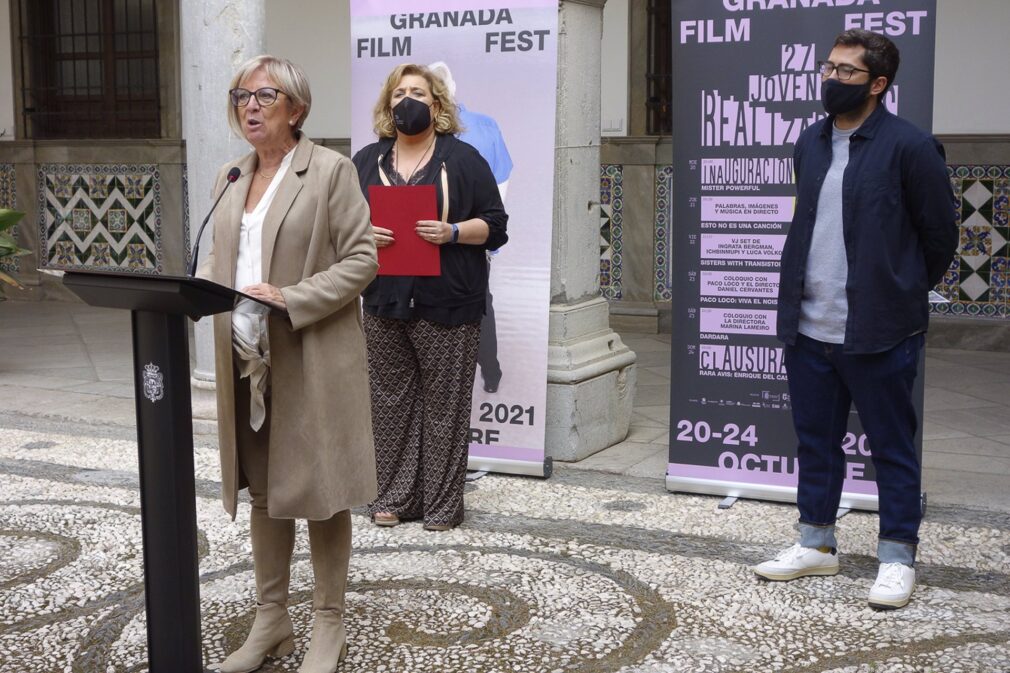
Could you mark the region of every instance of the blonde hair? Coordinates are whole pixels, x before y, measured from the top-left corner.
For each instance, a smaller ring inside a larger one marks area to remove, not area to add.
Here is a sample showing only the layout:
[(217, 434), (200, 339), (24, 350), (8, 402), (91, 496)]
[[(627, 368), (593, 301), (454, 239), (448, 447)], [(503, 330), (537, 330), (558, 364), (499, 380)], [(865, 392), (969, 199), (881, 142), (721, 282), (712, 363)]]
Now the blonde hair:
[(381, 88), (379, 97), (373, 111), (373, 130), (379, 138), (391, 138), (396, 136), (396, 130), (389, 103), (393, 92), (404, 76), (414, 75), (423, 77), (428, 84), (433, 98), (440, 106), (434, 117), (434, 127), (436, 132), (442, 134), (455, 134), (461, 131), (456, 105), (444, 81), (425, 66), (416, 64), (403, 64), (394, 68)]
[[(236, 88), (246, 79), (258, 70), (262, 70), (288, 98), (292, 106), (305, 108), (292, 128), (293, 133), (300, 130), (311, 109), (311, 93), (308, 80), (303, 70), (297, 65), (286, 59), (264, 54), (248, 60), (239, 67), (230, 84), (229, 90)], [(244, 137), (238, 109), (228, 101), (228, 121), (231, 128), (240, 138)]]

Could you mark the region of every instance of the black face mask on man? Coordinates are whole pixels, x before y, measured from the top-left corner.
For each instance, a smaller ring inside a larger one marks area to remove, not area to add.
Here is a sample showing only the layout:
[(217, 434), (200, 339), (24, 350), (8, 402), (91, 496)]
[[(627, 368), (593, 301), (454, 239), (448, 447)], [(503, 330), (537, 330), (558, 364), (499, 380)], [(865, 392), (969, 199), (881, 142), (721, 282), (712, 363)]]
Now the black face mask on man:
[(399, 131), (407, 135), (416, 135), (427, 129), (431, 123), (431, 114), (429, 106), (420, 101), (406, 96), (392, 110), (394, 124)]
[(862, 84), (848, 84), (835, 79), (827, 79), (822, 82), (821, 89), (822, 104), (826, 112), (833, 115), (849, 113), (857, 109), (869, 98), (872, 81)]

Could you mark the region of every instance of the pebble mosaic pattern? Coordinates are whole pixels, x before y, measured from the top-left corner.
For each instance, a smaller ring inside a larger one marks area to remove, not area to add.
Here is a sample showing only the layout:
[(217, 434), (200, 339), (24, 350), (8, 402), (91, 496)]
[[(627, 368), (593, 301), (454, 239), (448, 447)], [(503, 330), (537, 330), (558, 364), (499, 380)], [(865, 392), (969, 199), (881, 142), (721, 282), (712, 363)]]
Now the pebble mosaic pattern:
[[(347, 600), (350, 654), (339, 671), (398, 672), (660, 673), (664, 672), (783, 673), (990, 673), (1010, 670), (1010, 516), (979, 511), (932, 508), (923, 527), (918, 589), (905, 610), (875, 613), (864, 602), (875, 571), (876, 516), (854, 512), (841, 520), (842, 572), (834, 577), (773, 584), (757, 580), (748, 569), (793, 538), (794, 511), (788, 506), (746, 501), (720, 511), (715, 498), (665, 493), (659, 481), (561, 469), (549, 481), (490, 475), (467, 486), (465, 525), (446, 533), (425, 532), (418, 523), (378, 529), (357, 512)], [(135, 445), (121, 429), (72, 429), (55, 421), (5, 424), (0, 439), (0, 673), (135, 673), (147, 670)], [(215, 448), (196, 447), (199, 540), (205, 662), (212, 664), (241, 643), (252, 619), (253, 584), (245, 508), (234, 523), (221, 511)], [(295, 671), (305, 651), (310, 624), (311, 574), (304, 523), (299, 526), (292, 580), (292, 615), (299, 638), (295, 655), (264, 665), (263, 672)]]

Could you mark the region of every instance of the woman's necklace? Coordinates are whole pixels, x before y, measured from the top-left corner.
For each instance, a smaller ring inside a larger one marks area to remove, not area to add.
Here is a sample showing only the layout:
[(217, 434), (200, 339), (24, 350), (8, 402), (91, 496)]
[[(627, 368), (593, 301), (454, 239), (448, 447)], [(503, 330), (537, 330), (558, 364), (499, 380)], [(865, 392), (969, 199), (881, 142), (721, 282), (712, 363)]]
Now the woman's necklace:
[[(271, 179), (276, 176), (279, 169), (279, 167), (273, 173), (268, 175), (261, 171), (257, 169), (256, 173), (261, 177), (265, 179)], [(286, 156), (292, 150), (293, 148), (285, 148), (283, 151), (283, 156)], [(282, 162), (283, 164), (283, 157)]]
[[(432, 138), (429, 144), (422, 153), (412, 172), (405, 178), (405, 183), (409, 185), (410, 180), (433, 145), (437, 135), (433, 133)], [(404, 175), (399, 170), (399, 164), (400, 152), (396, 151), (396, 163), (395, 170), (402, 176)]]

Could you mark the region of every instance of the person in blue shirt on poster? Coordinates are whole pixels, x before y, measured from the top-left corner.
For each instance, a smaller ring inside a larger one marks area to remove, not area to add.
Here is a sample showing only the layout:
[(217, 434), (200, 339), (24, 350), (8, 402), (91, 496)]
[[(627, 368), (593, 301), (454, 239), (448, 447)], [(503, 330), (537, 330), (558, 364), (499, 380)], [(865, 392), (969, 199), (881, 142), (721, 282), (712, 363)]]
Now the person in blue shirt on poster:
[[(498, 187), (501, 198), (504, 203), (513, 164), (512, 160), (497, 122), (490, 116), (469, 110), (456, 99), (458, 116), (463, 129), (458, 138), (474, 147), (489, 164)], [(485, 316), (482, 320), (478, 358), (484, 390), (489, 393), (497, 392), (502, 373), (497, 354), (496, 324), (492, 296), (488, 285)], [(429, 65), (429, 69), (444, 81), (451, 96), (456, 98), (456, 85), (448, 65), (440, 61)], [(491, 260), (497, 251), (488, 253), (489, 273)]]

